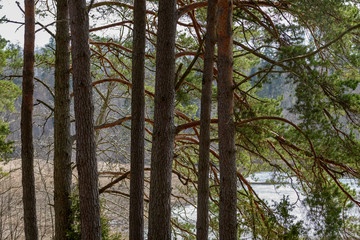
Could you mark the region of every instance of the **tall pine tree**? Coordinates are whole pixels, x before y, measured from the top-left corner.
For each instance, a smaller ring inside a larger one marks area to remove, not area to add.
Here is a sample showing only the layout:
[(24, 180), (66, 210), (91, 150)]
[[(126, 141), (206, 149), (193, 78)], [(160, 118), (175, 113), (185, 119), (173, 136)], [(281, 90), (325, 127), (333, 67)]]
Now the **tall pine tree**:
[(233, 240), (237, 238), (237, 186), (235, 152), (235, 127), (233, 119), (233, 109), (234, 105), (233, 100), (234, 91), (233, 78), (233, 50), (232, 46), (233, 36), (232, 24), (233, 0), (219, 0), (218, 7), (217, 31), (218, 43), (218, 59), (217, 63), (218, 69), (218, 126), (219, 135), (220, 177), (219, 225), (220, 240)]
[(23, 195), (24, 217), (25, 238), (28, 240), (34, 240), (38, 239), (37, 217), (36, 212), (35, 180), (34, 171), (34, 152), (32, 131), (33, 127), (32, 119), (33, 107), (34, 79), (34, 70), (35, 56), (34, 52), (35, 38), (35, 4), (34, 0), (25, 0), (25, 25), (24, 48), (24, 60), (23, 73), (22, 94), (21, 117), (21, 139), (22, 177)]
[(89, 22), (87, 9), (85, 0), (80, 0), (76, 1), (70, 1), (70, 14), (72, 66), (73, 78), (74, 100), (75, 121), (76, 129), (76, 161), (78, 173), (80, 209), (81, 235), (81, 239), (86, 240), (101, 240), (100, 207), (98, 185), (98, 176), (96, 154), (96, 149), (94, 127), (94, 108), (92, 96), (92, 92), (90, 68), (89, 29)]
[(204, 240), (208, 239), (209, 215), (209, 164), (210, 160), (209, 156), (210, 146), (210, 131), (211, 109), (212, 88), (212, 84), (214, 72), (214, 57), (216, 38), (216, 18), (217, 0), (208, 0), (207, 17), (207, 23), (205, 41), (204, 67), (202, 83), (201, 102), (200, 129), (199, 156), (198, 187), (197, 216), (197, 231), (196, 236), (198, 240)]
[(156, 52), (156, 73), (155, 96), (154, 122), (151, 161), (151, 172), (149, 218), (149, 229), (148, 240), (165, 240), (171, 238), (171, 226), (170, 228), (171, 212), (170, 200), (171, 194), (171, 179), (175, 130), (174, 125), (174, 99), (175, 91), (174, 87), (175, 67), (175, 38), (177, 18), (176, 15), (176, 0), (159, 0), (158, 26)]
[(146, 0), (134, 0), (134, 25), (132, 67), (132, 86), (131, 119), (131, 156), (130, 201), (130, 214), (129, 218), (130, 230), (130, 240), (140, 240), (144, 238), (144, 212), (143, 208), (144, 188), (144, 120), (145, 102), (144, 86), (145, 72), (145, 41), (146, 19)]
[(57, 240), (66, 239), (66, 234), (71, 226), (71, 187), (72, 179), (71, 156), (72, 148), (70, 130), (70, 96), (69, 92), (70, 86), (70, 49), (69, 51), (70, 40), (69, 27), (68, 0), (57, 0), (57, 7), (56, 39), (55, 65), (55, 90), (54, 125), (54, 199), (55, 221), (55, 239)]

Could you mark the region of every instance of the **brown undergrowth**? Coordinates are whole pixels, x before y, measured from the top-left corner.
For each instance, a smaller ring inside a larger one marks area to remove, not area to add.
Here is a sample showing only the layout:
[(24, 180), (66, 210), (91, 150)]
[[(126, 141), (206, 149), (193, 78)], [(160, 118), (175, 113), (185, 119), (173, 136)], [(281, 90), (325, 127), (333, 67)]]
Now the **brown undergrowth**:
[[(124, 240), (128, 238), (129, 194), (130, 180), (130, 164), (106, 163), (98, 163), (100, 189), (104, 191), (100, 194), (103, 213), (109, 221), (111, 233), (120, 233)], [(21, 159), (12, 160), (7, 163), (0, 163), (0, 167), (3, 173), (0, 177), (0, 239), (7, 240), (24, 239), (22, 192), (21, 181)], [(39, 239), (54, 239), (53, 177), (53, 164), (44, 160), (36, 159), (34, 164), (36, 184), (37, 214), (39, 230)], [(173, 175), (173, 194), (172, 205), (188, 204), (187, 195), (181, 190), (183, 185), (180, 181), (178, 176), (175, 172)], [(150, 169), (148, 165), (145, 169), (145, 175), (146, 179), (144, 200), (145, 204), (145, 228), (147, 228), (147, 207), (149, 199), (149, 185)], [(73, 175), (73, 189), (76, 190), (76, 170), (74, 166)], [(122, 179), (114, 184), (108, 184), (114, 182), (118, 178)]]

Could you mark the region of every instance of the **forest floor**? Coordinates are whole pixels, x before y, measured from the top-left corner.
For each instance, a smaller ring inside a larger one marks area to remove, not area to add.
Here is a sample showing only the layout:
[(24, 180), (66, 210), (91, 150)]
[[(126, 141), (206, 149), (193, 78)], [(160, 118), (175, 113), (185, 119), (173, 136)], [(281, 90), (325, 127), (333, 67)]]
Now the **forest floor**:
[[(23, 230), (23, 218), (21, 176), (21, 159), (16, 159), (6, 163), (0, 163), (0, 168), (3, 173), (0, 178), (0, 239), (7, 240), (24, 239)], [(39, 233), (39, 239), (53, 239), (54, 231), (53, 185), (53, 164), (44, 160), (37, 159), (34, 164), (36, 185), (37, 213)], [(119, 182), (100, 195), (103, 213), (109, 221), (111, 232), (120, 233), (124, 239), (128, 239), (129, 190), (130, 180), (127, 178)], [(98, 163), (100, 189), (112, 181), (130, 170), (130, 164), (108, 163)], [(181, 184), (177, 176), (173, 174), (173, 194), (179, 197), (173, 199), (172, 204), (182, 204), (187, 202), (186, 194), (181, 192)], [(145, 210), (147, 207), (147, 202), (149, 194), (149, 182), (145, 183)], [(73, 172), (73, 182), (76, 182), (77, 175), (75, 169)], [(149, 177), (149, 172), (147, 171), (144, 176)], [(145, 226), (148, 218), (145, 214)]]

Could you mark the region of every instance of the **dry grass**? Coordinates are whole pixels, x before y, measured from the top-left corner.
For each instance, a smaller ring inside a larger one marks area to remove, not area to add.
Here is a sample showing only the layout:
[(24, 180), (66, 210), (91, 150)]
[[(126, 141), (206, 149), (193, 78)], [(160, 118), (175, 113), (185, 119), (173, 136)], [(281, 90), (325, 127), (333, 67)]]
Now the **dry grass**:
[[(23, 226), (23, 218), (21, 176), (21, 162), (18, 158), (7, 163), (0, 163), (0, 167), (5, 174), (0, 177), (0, 239), (7, 240), (24, 239)], [(39, 239), (53, 239), (54, 231), (53, 187), (53, 165), (52, 163), (37, 159), (34, 163), (36, 184), (37, 213), (39, 232)], [(102, 211), (109, 220), (110, 224), (111, 232), (121, 233), (124, 239), (128, 239), (129, 191), (130, 180), (126, 178), (115, 185), (111, 187), (110, 191), (101, 194)], [(129, 164), (103, 163), (98, 164), (100, 188), (104, 186), (124, 173), (130, 170)], [(181, 185), (176, 175), (173, 175), (173, 181), (174, 185), (173, 192), (177, 195), (183, 195), (175, 189)], [(147, 200), (149, 193), (149, 183), (145, 183), (145, 200)], [(145, 201), (145, 223), (147, 219), (146, 212), (147, 204)], [(74, 171), (73, 182), (76, 183), (76, 171)], [(150, 172), (145, 172), (146, 177), (149, 178)], [(173, 204), (176, 204), (174, 199)]]

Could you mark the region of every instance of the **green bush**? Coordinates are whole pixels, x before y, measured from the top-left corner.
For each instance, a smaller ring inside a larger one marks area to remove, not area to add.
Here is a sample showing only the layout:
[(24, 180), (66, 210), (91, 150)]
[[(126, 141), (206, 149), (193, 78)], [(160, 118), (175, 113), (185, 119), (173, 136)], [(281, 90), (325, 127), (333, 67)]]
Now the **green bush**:
[[(81, 232), (80, 215), (80, 211), (79, 196), (78, 192), (75, 192), (72, 196), (72, 207), (71, 205), (72, 212), (72, 216), (73, 222), (71, 226), (71, 230), (67, 232), (67, 234), (68, 240), (80, 240), (81, 238)], [(108, 218), (102, 213), (101, 214), (101, 230), (102, 240), (119, 240), (123, 239), (120, 233), (111, 234), (110, 231), (110, 222)]]

